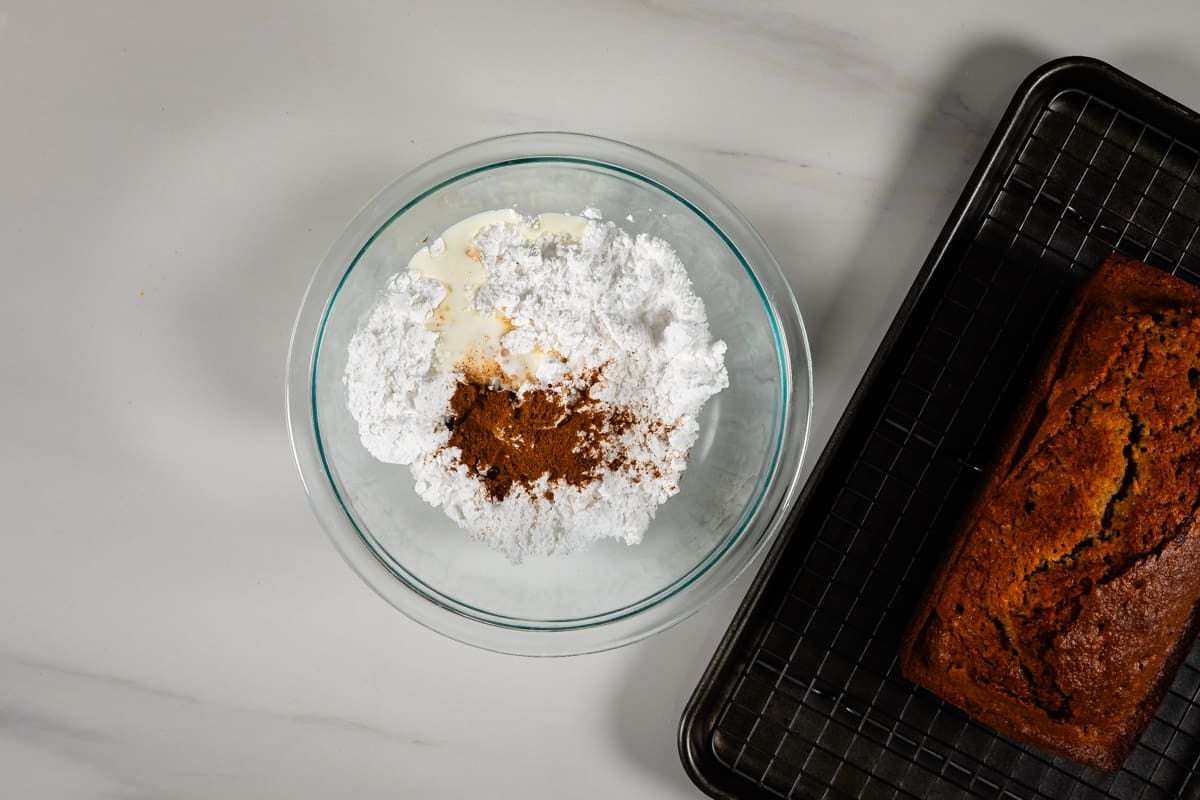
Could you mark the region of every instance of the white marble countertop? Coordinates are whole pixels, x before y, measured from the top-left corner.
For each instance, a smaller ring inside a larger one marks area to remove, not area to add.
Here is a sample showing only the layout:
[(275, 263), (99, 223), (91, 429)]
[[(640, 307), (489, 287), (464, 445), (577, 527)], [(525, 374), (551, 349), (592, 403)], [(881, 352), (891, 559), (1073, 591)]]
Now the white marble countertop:
[(6, 428), (0, 474), (4, 552), (0, 562), (0, 796), (15, 798), (694, 798), (675, 751), (679, 713), (747, 587), (749, 575), (685, 624), (618, 652), (561, 660), (528, 660), (475, 651), (417, 627), (370, 592), (336, 555), (309, 511), (291, 459), (282, 406), (283, 363), (294, 313), (315, 261), (362, 202), (400, 173), (452, 146), (508, 131), (565, 128), (623, 139), (659, 152), (703, 175), (747, 214), (783, 263), (810, 328), (816, 364), (815, 454), (824, 442), (1015, 86), (1033, 67), (1055, 56), (1082, 53), (1104, 58), (1189, 105), (1200, 108), (1200, 6), (1192, 2), (981, 3), (920, 0), (904, 3), (644, 0), (640, 2), (172, 2), (0, 0), (0, 401)]

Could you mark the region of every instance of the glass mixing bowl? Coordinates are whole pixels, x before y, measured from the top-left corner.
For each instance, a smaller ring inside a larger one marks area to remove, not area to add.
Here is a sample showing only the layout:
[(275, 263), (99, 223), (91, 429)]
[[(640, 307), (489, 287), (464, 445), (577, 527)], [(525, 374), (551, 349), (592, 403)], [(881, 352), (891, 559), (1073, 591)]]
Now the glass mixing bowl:
[[(809, 430), (812, 398), (810, 352), (796, 302), (773, 257), (748, 222), (710, 187), (680, 167), (641, 149), (609, 140), (573, 134), (530, 133), (491, 139), (454, 150), (421, 166), (382, 191), (350, 223), (314, 273), (297, 318), (287, 367), (286, 406), (295, 458), (314, 511), (342, 556), (376, 592), (415, 621), (458, 640), (492, 650), (531, 655), (564, 655), (607, 649), (637, 640), (683, 620), (735, 579), (779, 529), (795, 495)], [(452, 224), (483, 210), (511, 208), (527, 214), (549, 211), (577, 213), (591, 207), (632, 234), (647, 233), (673, 245), (706, 307), (713, 336), (726, 341), (730, 385), (704, 405), (697, 439), (677, 494), (661, 506), (642, 543), (633, 547), (609, 540), (577, 554), (527, 559), (517, 566), (462, 530), (417, 496), (408, 467), (377, 462), (363, 447), (347, 407), (343, 377), (351, 336), (377, 300), (389, 276), (406, 268), (410, 256)]]

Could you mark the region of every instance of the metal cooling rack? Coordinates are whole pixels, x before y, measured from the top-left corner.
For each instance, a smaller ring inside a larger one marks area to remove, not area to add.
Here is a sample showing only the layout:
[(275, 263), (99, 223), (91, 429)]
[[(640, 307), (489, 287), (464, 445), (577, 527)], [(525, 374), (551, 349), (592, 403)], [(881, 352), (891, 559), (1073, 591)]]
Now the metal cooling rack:
[(1124, 769), (1110, 776), (1011, 742), (902, 678), (894, 659), (901, 631), (921, 594), (1012, 410), (1073, 288), (1084, 274), (1115, 250), (1200, 283), (1200, 119), (1099, 61), (1074, 59), (1051, 63), (1026, 80), (817, 467), (782, 541), (778, 542), (683, 718), (680, 753), (695, 782), (712, 796), (754, 798), (979, 797), (1063, 800), (1112, 796), (1123, 800), (1200, 797), (1200, 645), (1195, 648)]

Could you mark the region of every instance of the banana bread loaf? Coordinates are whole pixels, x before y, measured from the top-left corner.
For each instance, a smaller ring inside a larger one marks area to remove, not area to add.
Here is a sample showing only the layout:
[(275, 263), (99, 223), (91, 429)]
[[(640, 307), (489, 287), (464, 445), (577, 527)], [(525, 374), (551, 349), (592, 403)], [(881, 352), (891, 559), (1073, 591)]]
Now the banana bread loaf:
[(1200, 568), (1200, 289), (1140, 262), (1112, 256), (1086, 281), (1016, 417), (1008, 436), (904, 635), (899, 660), (904, 675), (1003, 733), (1042, 749), (1109, 772), (1120, 767), (1155, 711), (1197, 634)]

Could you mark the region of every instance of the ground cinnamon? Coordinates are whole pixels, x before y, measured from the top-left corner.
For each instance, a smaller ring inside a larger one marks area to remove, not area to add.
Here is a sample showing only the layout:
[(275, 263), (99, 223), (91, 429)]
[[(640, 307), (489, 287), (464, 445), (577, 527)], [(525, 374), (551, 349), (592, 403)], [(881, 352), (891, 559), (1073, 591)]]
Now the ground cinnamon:
[(524, 395), (475, 383), (460, 381), (452, 398), (446, 423), (452, 432), (447, 446), (459, 448), (461, 463), (479, 477), (493, 500), (502, 500), (516, 484), (529, 489), (544, 476), (551, 483), (551, 500), (554, 484), (560, 482), (579, 487), (598, 479), (600, 469), (607, 464), (620, 463), (622, 456), (612, 449), (616, 439), (635, 422), (629, 411), (593, 401), (584, 396), (568, 399), (554, 390), (542, 388), (526, 391)]

